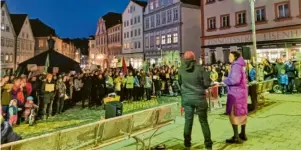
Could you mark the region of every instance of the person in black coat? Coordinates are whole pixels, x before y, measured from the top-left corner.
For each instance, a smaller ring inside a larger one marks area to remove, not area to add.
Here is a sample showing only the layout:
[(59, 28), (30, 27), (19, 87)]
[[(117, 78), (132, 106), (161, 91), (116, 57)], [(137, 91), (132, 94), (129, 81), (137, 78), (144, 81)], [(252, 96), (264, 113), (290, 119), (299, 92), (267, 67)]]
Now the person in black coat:
[(297, 75), (297, 70), (295, 65), (296, 64), (291, 61), (289, 61), (286, 65), (285, 67), (286, 73), (288, 76), (288, 93), (293, 93), (294, 85), (295, 83), (295, 79)]
[(91, 99), (92, 85), (92, 78), (89, 74), (85, 74), (84, 78), (83, 79), (83, 87), (81, 93), (82, 91), (82, 98), (83, 96), (82, 103), (82, 108), (85, 108), (85, 102), (88, 101), (88, 107), (90, 108), (92, 105)]
[(2, 145), (6, 143), (14, 142), (22, 139), (21, 136), (20, 136), (14, 132), (12, 126), (8, 123), (10, 122), (4, 121), (4, 119), (1, 115), (1, 143)]
[(93, 83), (95, 83), (94, 86), (96, 92), (95, 93), (95, 97), (94, 99), (96, 100), (94, 100), (96, 104), (96, 106), (100, 106), (102, 105), (102, 101), (105, 96), (106, 92), (106, 84), (105, 79), (102, 74), (100, 74), (95, 78)]

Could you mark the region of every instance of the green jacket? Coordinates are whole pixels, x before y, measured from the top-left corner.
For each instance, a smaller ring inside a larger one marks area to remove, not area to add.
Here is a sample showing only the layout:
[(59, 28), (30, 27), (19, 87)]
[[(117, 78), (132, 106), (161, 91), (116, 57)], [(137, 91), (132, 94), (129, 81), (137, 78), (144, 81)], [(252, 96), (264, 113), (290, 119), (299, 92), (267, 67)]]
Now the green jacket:
[(126, 81), (126, 88), (129, 89), (133, 89), (134, 87), (134, 77), (132, 76), (127, 76)]
[(206, 74), (206, 73), (203, 67), (199, 65), (197, 65), (196, 61), (192, 60), (184, 60), (179, 70), (179, 82), (181, 86), (181, 88), (182, 106), (189, 105), (200, 105), (200, 104), (204, 105), (205, 108), (207, 103), (206, 98), (206, 90), (210, 85), (210, 75)]
[(282, 71), (284, 69), (285, 71), (285, 64), (283, 63), (277, 63), (275, 66), (274, 70), (277, 74), (277, 76), (278, 78), (281, 73), (281, 69)]
[(2, 88), (1, 86), (1, 105), (9, 105), (11, 100), (12, 100), (12, 96), (8, 91), (7, 93), (8, 89), (4, 89), (4, 85)]
[(217, 82), (218, 78), (218, 73), (215, 71), (211, 71), (210, 76), (211, 81), (213, 82)]

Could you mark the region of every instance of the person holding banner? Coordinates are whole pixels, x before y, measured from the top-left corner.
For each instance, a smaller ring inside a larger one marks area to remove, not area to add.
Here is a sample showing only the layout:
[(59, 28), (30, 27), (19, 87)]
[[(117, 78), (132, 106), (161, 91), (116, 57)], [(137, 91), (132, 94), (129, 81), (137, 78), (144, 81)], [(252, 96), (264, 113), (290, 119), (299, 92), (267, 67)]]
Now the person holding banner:
[(207, 150), (211, 150), (213, 143), (211, 139), (211, 134), (207, 118), (208, 104), (206, 100), (206, 90), (210, 85), (210, 80), (209, 75), (206, 75), (203, 67), (197, 64), (195, 58), (195, 54), (191, 51), (186, 51), (184, 54), (184, 59), (181, 66), (179, 70), (179, 82), (181, 87), (182, 107), (181, 111), (185, 111), (184, 140), (185, 149), (190, 149), (191, 145), (191, 136), (194, 116), (195, 112), (198, 116), (202, 129), (204, 137), (205, 142), (205, 146)]
[[(55, 93), (55, 84), (52, 79), (53, 76), (51, 74), (47, 74), (46, 80), (42, 85), (41, 91), (44, 97), (43, 104), (43, 120), (46, 120), (47, 118), (52, 116), (52, 109)], [(46, 112), (47, 110), (48, 108), (48, 112)]]

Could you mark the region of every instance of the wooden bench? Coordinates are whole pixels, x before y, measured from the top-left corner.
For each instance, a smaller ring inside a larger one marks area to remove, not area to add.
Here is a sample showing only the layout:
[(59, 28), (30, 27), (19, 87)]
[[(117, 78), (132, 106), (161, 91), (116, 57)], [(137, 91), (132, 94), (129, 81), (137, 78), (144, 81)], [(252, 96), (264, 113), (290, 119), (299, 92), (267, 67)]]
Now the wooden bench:
[(170, 104), (145, 110), (110, 119), (100, 121), (73, 128), (63, 130), (40, 136), (22, 140), (2, 145), (1, 146), (1, 150), (62, 150), (89, 149), (98, 149), (102, 147), (107, 146), (127, 139), (134, 138), (136, 141), (136, 149), (138, 149), (139, 142), (142, 143), (142, 149), (146, 149), (147, 146), (145, 142), (146, 138), (140, 138), (139, 135), (147, 132), (154, 131), (150, 137), (148, 145), (149, 150), (151, 146), (151, 141), (153, 137), (159, 129), (163, 127), (171, 124), (175, 122), (176, 117), (179, 107), (178, 102)]

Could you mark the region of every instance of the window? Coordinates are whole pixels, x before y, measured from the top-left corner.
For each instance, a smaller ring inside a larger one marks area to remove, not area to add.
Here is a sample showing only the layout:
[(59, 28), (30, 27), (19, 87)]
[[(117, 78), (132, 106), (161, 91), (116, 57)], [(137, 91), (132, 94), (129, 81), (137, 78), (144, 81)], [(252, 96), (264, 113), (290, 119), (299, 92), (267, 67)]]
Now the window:
[(133, 37), (133, 31), (131, 31), (131, 37)]
[(138, 48), (141, 48), (141, 44), (140, 41), (136, 43), (138, 43)]
[(9, 62), (13, 62), (13, 54), (10, 54), (9, 57)]
[(145, 47), (149, 48), (147, 47), (149, 47), (149, 38), (147, 37), (145, 37)]
[(174, 33), (173, 36), (173, 43), (178, 43), (178, 33)]
[(166, 44), (166, 36), (164, 36), (166, 35), (162, 36), (162, 39), (161, 44)]
[(130, 25), (133, 25), (133, 19), (131, 19)]
[(4, 31), (5, 31), (6, 27), (3, 22), (2, 24), (1, 22), (1, 30)]
[[(38, 47), (40, 48), (44, 47), (44, 41), (43, 40), (39, 40)], [(22, 49), (22, 48), (21, 47), (21, 49)]]
[(159, 6), (159, 0), (155, 0), (155, 7), (158, 8)]
[(172, 20), (172, 10), (168, 10), (167, 13), (167, 22), (171, 22)]
[(216, 0), (207, 0), (207, 4), (212, 3), (216, 2), (214, 1)]
[(126, 39), (126, 33), (124, 33), (124, 39)]
[(5, 11), (3, 9), (1, 15), (4, 16), (5, 16)]
[(156, 26), (159, 26), (160, 24), (160, 20), (161, 22), (160, 18), (160, 14), (156, 14)]
[(9, 55), (7, 54), (5, 54), (5, 62), (8, 62), (9, 60)]
[(94, 44), (92, 44), (92, 48), (94, 48)]
[(5, 54), (1, 53), (1, 61), (3, 64), (4, 60), (4, 55)]
[(160, 44), (160, 36), (157, 36), (156, 39), (156, 45), (159, 46)]
[(150, 2), (150, 10), (153, 10), (154, 8), (154, 2)]
[(134, 42), (134, 48), (137, 49), (137, 42)]
[(230, 27), (230, 15), (222, 15), (221, 18), (221, 28), (225, 28)]
[(207, 22), (208, 26), (208, 30), (211, 30), (216, 29), (216, 18), (214, 17), (210, 18), (208, 18), (208, 24)]
[(276, 4), (277, 8), (277, 18), (289, 18), (290, 16), (289, 3), (287, 2), (283, 3), (280, 3)]
[(5, 46), (5, 41), (3, 37), (1, 37), (1, 46)]
[(137, 35), (137, 29), (135, 29), (135, 38)]
[(134, 24), (137, 24), (137, 18), (135, 16), (134, 20)]
[(167, 36), (167, 44), (171, 44), (172, 42), (172, 36), (173, 35), (169, 34)]
[(129, 32), (127, 32), (127, 38), (129, 38)]
[(175, 21), (178, 20), (178, 8), (174, 8), (173, 11), (174, 16), (173, 20)]
[(22, 32), (22, 36), (24, 39), (25, 35), (24, 32)]
[(166, 12), (164, 10), (161, 15), (162, 19), (162, 24), (166, 24)]
[(237, 12), (236, 15), (236, 25), (245, 25), (246, 23), (246, 11), (240, 11), (242, 12)]
[(265, 21), (266, 20), (265, 15), (265, 8), (263, 7), (259, 8), (257, 8), (256, 11), (256, 22)]
[(154, 36), (150, 36), (150, 47), (154, 47), (155, 45), (154, 40)]
[(139, 27), (138, 31), (138, 35), (139, 37), (141, 33), (141, 29)]
[(27, 40), (29, 36), (27, 32), (26, 35)]
[(151, 27), (154, 27), (155, 25), (155, 16), (153, 16), (155, 15), (151, 16)]
[(10, 32), (10, 28), (7, 24), (6, 27), (6, 32)]
[(149, 18), (146, 18), (145, 21), (145, 28), (149, 28)]
[(129, 26), (129, 20), (127, 20), (127, 26)]
[(124, 27), (126, 27), (126, 21), (124, 21)]
[(138, 19), (138, 23), (140, 23), (140, 17), (139, 15), (137, 21)]

